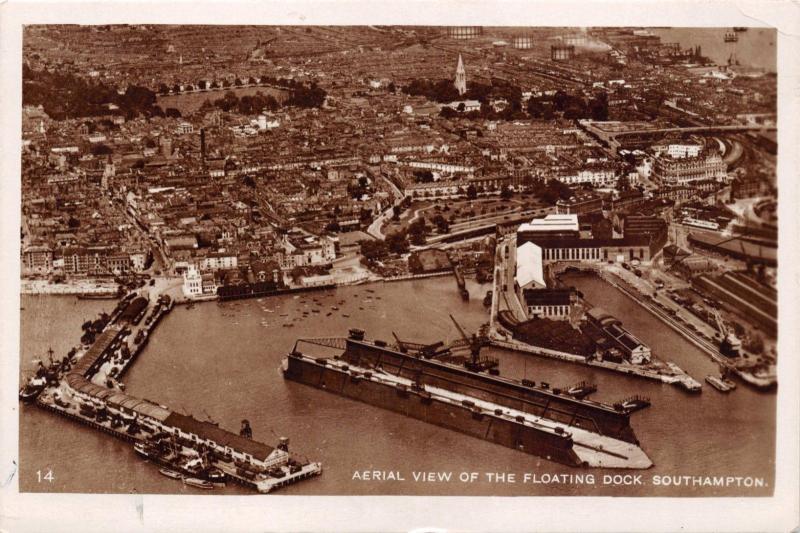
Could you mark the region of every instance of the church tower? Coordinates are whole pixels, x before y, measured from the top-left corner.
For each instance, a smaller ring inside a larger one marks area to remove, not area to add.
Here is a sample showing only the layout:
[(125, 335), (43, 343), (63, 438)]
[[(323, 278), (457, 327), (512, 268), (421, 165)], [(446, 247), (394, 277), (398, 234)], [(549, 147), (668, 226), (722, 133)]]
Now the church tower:
[(466, 75), (464, 66), (461, 54), (459, 54), (457, 67), (454, 85), (460, 95), (462, 95), (467, 91), (466, 84)]

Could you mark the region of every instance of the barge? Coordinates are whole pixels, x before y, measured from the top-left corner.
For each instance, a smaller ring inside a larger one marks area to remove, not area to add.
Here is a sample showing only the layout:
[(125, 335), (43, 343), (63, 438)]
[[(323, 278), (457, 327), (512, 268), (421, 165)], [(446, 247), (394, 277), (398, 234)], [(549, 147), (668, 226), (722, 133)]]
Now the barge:
[[(649, 405), (648, 400), (624, 401), (611, 405), (581, 398), (593, 388), (584, 385), (575, 390), (576, 396), (546, 383), (537, 384), (530, 380), (519, 381), (471, 370), (467, 366), (402, 352), (382, 341), (365, 341), (361, 330), (352, 330), (347, 339), (300, 339), (284, 361), (283, 370), (285, 378), (498, 444), (571, 466), (644, 469), (653, 464), (641, 447), (630, 425), (630, 414)], [(320, 347), (339, 353), (322, 357), (314, 354)]]

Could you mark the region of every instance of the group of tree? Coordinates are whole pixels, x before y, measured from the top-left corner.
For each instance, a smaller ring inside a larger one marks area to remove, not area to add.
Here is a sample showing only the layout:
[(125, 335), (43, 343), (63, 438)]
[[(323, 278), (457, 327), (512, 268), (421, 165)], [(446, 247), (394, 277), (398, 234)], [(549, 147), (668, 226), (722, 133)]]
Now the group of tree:
[[(402, 89), (406, 94), (414, 96), (422, 96), (439, 103), (447, 103), (462, 100), (475, 100), (481, 103), (480, 111), (475, 110), (464, 114), (463, 105), (456, 109), (443, 107), (440, 114), (446, 118), (454, 118), (460, 116), (471, 119), (506, 120), (514, 120), (527, 117), (522, 109), (522, 89), (507, 80), (493, 77), (490, 83), (470, 82), (464, 95), (460, 95), (454, 85), (452, 80), (447, 79), (436, 81), (425, 79), (415, 79)], [(489, 102), (505, 100), (506, 104), (500, 111), (496, 110)]]
[[(156, 94), (146, 87), (131, 85), (121, 94), (113, 87), (102, 82), (86, 79), (69, 72), (51, 72), (44, 70), (34, 70), (23, 64), (23, 105), (42, 105), (46, 113), (52, 118), (57, 120), (115, 114), (133, 118), (140, 116), (152, 116), (164, 112), (155, 104)], [(111, 111), (108, 104), (114, 104), (118, 109)]]
[(248, 114), (248, 115), (260, 113), (265, 109), (272, 111), (277, 110), (280, 106), (280, 104), (273, 95), (266, 95), (259, 90), (253, 95), (244, 95), (240, 98), (232, 91), (226, 91), (223, 97), (212, 101), (206, 100), (201, 107), (202, 110), (207, 110), (215, 107), (226, 112), (235, 111), (241, 114)]
[(542, 96), (532, 97), (528, 100), (527, 111), (531, 118), (549, 120), (555, 118), (556, 112), (560, 112), (565, 119), (589, 119), (603, 121), (608, 119), (608, 94), (604, 91), (600, 91), (587, 100), (582, 95), (571, 95), (562, 90), (557, 90), (553, 96)]
[(368, 192), (369, 180), (366, 176), (360, 176), (356, 179), (349, 182), (347, 187), (348, 193), (350, 197), (357, 200), (359, 199)]
[(567, 185), (555, 179), (551, 179), (541, 187), (535, 191), (536, 195), (543, 201), (549, 205), (553, 205), (560, 199), (569, 199), (574, 194), (571, 188)]
[(408, 226), (409, 243), (416, 245), (423, 245), (426, 241), (426, 235), (430, 233), (430, 229), (424, 217), (420, 217)]
[[(226, 91), (223, 97), (212, 101), (206, 100), (200, 108), (206, 110), (215, 107), (226, 112), (234, 111), (243, 114), (250, 115), (260, 113), (264, 110), (274, 111), (280, 108), (281, 104), (275, 96), (258, 91), (253, 95), (238, 96), (232, 91)], [(326, 91), (315, 84), (308, 86), (301, 84), (296, 84), (290, 91), (288, 98), (283, 102), (285, 106), (308, 108), (317, 108), (322, 106), (327, 96)]]
[(408, 233), (403, 230), (388, 234), (384, 241), (376, 240), (366, 239), (359, 242), (361, 256), (362, 255), (368, 264), (386, 258), (391, 254), (399, 255), (409, 252), (409, 246)]
[(444, 218), (444, 216), (438, 213), (432, 217), (432, 223), (436, 226), (438, 233), (442, 234), (449, 233), (450, 228), (448, 220)]
[(434, 181), (433, 173), (429, 170), (417, 170), (413, 172), (415, 183), (430, 183)]

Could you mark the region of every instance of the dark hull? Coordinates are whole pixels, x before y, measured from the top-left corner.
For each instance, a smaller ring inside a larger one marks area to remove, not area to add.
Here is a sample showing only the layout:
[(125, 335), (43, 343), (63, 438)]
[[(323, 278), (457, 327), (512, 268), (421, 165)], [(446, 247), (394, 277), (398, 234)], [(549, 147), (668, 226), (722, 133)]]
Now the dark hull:
[(486, 412), (477, 413), (469, 406), (446, 403), (416, 390), (400, 390), (389, 384), (352, 376), (348, 372), (290, 354), (283, 374), (286, 379), (313, 386), (338, 395), (392, 411), (432, 424), (571, 466), (581, 466), (581, 461), (573, 449), (573, 442), (570, 436), (559, 435)]
[(578, 399), (563, 393), (557, 394), (553, 390), (526, 386), (519, 382), (478, 372), (472, 372), (460, 366), (415, 357), (362, 341), (347, 339), (342, 359), (357, 366), (373, 368), (379, 365), (383, 371), (411, 379), (418, 379), (424, 384), (442, 388), (574, 426), (638, 445), (638, 441), (630, 424), (630, 411), (591, 401)]

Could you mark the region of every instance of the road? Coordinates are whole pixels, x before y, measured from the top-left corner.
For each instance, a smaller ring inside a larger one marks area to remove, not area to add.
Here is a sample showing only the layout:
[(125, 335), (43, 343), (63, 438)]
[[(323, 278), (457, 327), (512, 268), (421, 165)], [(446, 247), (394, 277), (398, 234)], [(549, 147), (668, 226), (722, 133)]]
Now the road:
[(399, 205), (404, 198), (404, 194), (400, 190), (394, 183), (382, 174), (380, 176), (393, 192), (395, 197), (395, 199), (392, 205), (374, 219), (367, 229), (368, 234), (379, 240), (385, 240), (385, 236), (382, 231), (382, 227), (392, 216), (394, 207)]

